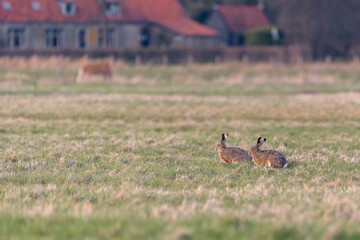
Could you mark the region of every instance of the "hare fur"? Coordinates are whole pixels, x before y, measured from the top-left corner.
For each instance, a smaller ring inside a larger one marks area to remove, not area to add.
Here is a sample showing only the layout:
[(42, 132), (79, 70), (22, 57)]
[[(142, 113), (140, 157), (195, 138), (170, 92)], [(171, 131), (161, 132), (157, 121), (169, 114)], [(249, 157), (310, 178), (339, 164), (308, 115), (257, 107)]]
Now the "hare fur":
[(225, 135), (223, 132), (221, 142), (217, 144), (216, 149), (219, 155), (221, 162), (228, 164), (233, 163), (239, 163), (247, 160), (251, 160), (251, 156), (248, 153), (248, 152), (240, 148), (234, 147), (227, 147), (226, 141), (229, 134)]
[(263, 141), (261, 137), (259, 137), (256, 145), (252, 147), (249, 153), (253, 159), (254, 163), (257, 165), (263, 165), (274, 168), (286, 168), (288, 165), (285, 156), (279, 152), (278, 152), (274, 150), (260, 150), (260, 146), (266, 141), (265, 137)]

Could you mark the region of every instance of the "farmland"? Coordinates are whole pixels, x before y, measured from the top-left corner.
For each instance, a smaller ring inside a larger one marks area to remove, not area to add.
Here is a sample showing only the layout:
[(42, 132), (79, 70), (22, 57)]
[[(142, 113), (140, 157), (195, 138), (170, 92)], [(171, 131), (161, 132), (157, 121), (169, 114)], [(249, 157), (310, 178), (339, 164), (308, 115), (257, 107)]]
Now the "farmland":
[[(79, 64), (56, 59), (46, 61), (2, 59), (0, 74), (0, 234), (2, 239), (190, 239), (358, 239), (360, 235), (360, 72), (358, 63), (308, 64), (296, 67), (279, 64), (247, 64), (233, 63), (217, 65), (169, 66), (134, 66), (115, 62), (114, 84), (75, 84), (76, 70)], [(260, 135), (268, 139), (262, 148), (280, 150), (287, 158), (290, 168), (278, 170), (255, 166), (252, 162), (230, 165), (221, 164), (214, 148), (224, 131), (230, 133), (228, 144), (249, 150)]]

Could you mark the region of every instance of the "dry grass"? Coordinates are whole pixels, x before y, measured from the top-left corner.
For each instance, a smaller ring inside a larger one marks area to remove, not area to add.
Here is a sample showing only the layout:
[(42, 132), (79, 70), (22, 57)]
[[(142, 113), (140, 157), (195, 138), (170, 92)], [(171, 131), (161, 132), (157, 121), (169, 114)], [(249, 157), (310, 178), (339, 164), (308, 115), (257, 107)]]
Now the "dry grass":
[[(1, 78), (0, 111), (0, 220), (2, 224), (1, 239), (111, 239), (115, 238), (134, 239), (240, 239), (322, 239), (356, 239), (360, 234), (358, 227), (360, 222), (360, 165), (359, 136), (360, 130), (359, 72), (352, 66), (318, 66), (320, 76), (325, 79), (332, 75), (333, 80), (318, 83), (295, 81), (299, 73), (291, 67), (272, 65), (256, 65), (234, 70), (236, 66), (229, 64), (220, 66), (194, 66), (188, 73), (185, 67), (124, 67), (124, 74), (117, 72), (116, 77), (122, 80), (114, 84), (81, 85), (56, 83), (52, 71), (47, 75), (32, 75), (35, 70), (27, 72), (11, 70), (14, 74), (23, 74), (26, 79), (7, 86)], [(259, 136), (269, 138), (263, 149), (274, 149), (284, 153), (290, 163), (289, 169), (279, 170), (257, 167), (251, 162), (229, 166), (221, 164), (214, 148), (222, 132), (230, 132), (229, 144), (249, 149)], [(38, 76), (48, 78), (49, 82), (45, 84), (30, 82)], [(244, 77), (243, 81), (232, 80), (238, 74)], [(345, 77), (331, 71), (338, 67)], [(289, 80), (276, 82), (276, 75)], [(316, 66), (306, 66), (310, 72)], [(273, 76), (274, 67), (280, 71)], [(182, 77), (190, 81), (179, 82)], [(221, 76), (230, 69), (227, 77)]]

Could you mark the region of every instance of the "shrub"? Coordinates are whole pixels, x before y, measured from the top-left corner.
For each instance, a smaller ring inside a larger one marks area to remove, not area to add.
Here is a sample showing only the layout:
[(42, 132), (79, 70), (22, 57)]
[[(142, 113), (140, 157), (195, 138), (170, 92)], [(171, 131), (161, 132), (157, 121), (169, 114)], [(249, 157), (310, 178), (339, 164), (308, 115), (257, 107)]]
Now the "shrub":
[(245, 45), (251, 46), (258, 45), (272, 45), (273, 43), (271, 32), (271, 27), (261, 27), (263, 28), (259, 28), (251, 30), (245, 32)]

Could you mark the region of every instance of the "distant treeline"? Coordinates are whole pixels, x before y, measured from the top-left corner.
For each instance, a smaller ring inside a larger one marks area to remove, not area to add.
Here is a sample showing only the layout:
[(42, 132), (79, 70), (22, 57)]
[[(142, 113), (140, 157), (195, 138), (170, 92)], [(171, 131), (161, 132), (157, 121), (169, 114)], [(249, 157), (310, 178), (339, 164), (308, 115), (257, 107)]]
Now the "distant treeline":
[(350, 57), (354, 52), (359, 53), (360, 43), (360, 33), (359, 29), (360, 19), (360, 0), (264, 0), (180, 0), (188, 14), (195, 20), (204, 23), (211, 12), (213, 4), (242, 5), (254, 5), (263, 4), (265, 12), (273, 24), (278, 26), (284, 33), (285, 37), (285, 44), (300, 45), (308, 47), (311, 51), (314, 59), (324, 59), (327, 55), (335, 58)]
[(256, 5), (258, 4), (258, 0), (195, 0), (197, 1), (191, 0), (180, 0), (187, 12), (194, 20), (201, 22), (205, 22), (210, 13), (212, 9), (213, 5), (217, 4), (228, 5)]

